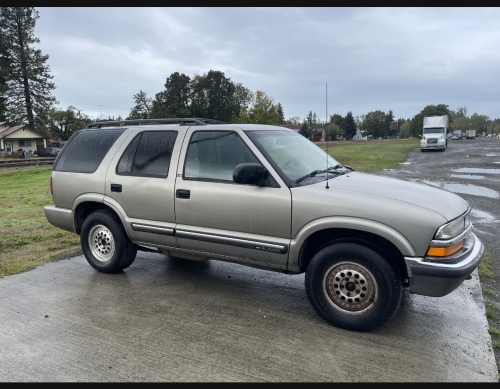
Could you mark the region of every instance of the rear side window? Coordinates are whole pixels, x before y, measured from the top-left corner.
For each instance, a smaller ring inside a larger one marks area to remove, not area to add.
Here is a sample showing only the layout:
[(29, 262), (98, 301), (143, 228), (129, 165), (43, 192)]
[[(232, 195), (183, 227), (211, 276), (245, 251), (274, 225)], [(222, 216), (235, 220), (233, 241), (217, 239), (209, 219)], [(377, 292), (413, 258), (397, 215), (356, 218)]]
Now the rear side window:
[(136, 136), (128, 146), (122, 156), (115, 171), (119, 175), (148, 176), (155, 177), (167, 177), (173, 148), (177, 135), (177, 131), (144, 131)]
[(60, 171), (82, 173), (92, 173), (96, 171), (105, 156), (117, 139), (121, 136), (125, 129), (118, 129), (114, 130), (93, 130), (81, 131), (69, 142), (64, 150), (60, 155), (54, 168), (55, 171)]

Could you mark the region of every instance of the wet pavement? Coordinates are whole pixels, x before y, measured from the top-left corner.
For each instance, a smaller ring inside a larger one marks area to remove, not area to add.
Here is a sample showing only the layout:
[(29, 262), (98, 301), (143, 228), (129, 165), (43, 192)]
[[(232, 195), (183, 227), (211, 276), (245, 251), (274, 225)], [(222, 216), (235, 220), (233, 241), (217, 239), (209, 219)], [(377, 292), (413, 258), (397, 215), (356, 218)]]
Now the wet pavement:
[[(480, 137), (473, 140), (448, 140), (448, 149), (444, 152), (420, 152), (419, 148), (409, 154), (406, 164), (399, 169), (392, 171), (385, 171), (380, 174), (396, 178), (417, 181), (442, 188), (458, 194), (466, 200), (472, 208), (471, 217), (475, 228), (475, 232), (485, 244), (485, 249), (489, 257), (493, 272), (496, 276), (491, 278), (483, 277), (480, 281), (483, 289), (487, 288), (493, 293), (487, 298), (500, 307), (500, 284), (497, 279), (500, 274), (500, 205), (499, 201), (500, 185), (500, 142), (494, 138)], [(495, 353), (496, 363), (500, 367), (500, 350), (496, 348)]]
[(23, 381), (77, 382), (112, 381), (284, 381), (288, 382), (307, 381), (336, 382), (497, 381), (496, 368), (480, 297), (481, 292), (476, 274), (451, 295), (441, 298), (433, 298), (404, 294), (402, 305), (395, 317), (381, 329), (368, 333), (357, 333), (332, 327), (322, 320), (311, 307), (305, 293), (303, 275), (286, 275), (216, 261), (192, 262), (149, 253), (140, 255), (131, 267), (121, 274), (107, 275), (94, 271), (82, 256), (45, 265), (29, 272), (0, 279), (0, 380), (4, 382)]
[[(120, 274), (110, 275), (97, 272), (80, 256), (47, 264), (28, 272), (0, 279), (0, 382), (178, 382), (251, 382), (498, 382), (498, 374), (477, 271), (454, 292), (441, 298), (411, 295), (405, 291), (401, 307), (394, 318), (382, 328), (368, 333), (351, 332), (330, 326), (315, 313), (306, 296), (303, 275), (287, 275), (216, 261), (197, 262), (170, 258), (158, 254), (140, 253), (130, 268)], [(465, 185), (471, 179), (451, 177), (460, 168), (488, 168), (487, 163), (461, 157), (480, 145), (492, 153), (500, 152), (500, 142), (490, 149), (488, 142), (463, 140), (451, 145), (445, 153), (410, 153), (408, 164), (382, 174), (414, 181), (421, 180)], [(478, 234), (495, 260), (499, 259), (493, 236), (498, 236), (497, 222), (500, 218), (497, 199), (477, 194), (460, 194), (473, 206), (472, 217)], [(485, 180), (474, 184), (499, 192), (499, 175), (485, 175)], [(472, 152), (481, 156), (483, 149)]]

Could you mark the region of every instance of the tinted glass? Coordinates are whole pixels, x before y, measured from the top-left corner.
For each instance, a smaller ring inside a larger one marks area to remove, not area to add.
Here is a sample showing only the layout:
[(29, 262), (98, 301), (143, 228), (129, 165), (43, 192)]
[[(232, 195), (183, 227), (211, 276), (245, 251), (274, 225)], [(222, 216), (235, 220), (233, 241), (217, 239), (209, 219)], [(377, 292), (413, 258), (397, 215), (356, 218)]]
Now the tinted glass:
[(117, 174), (123, 175), (132, 173), (133, 164), (133, 160), (136, 152), (137, 146), (141, 138), (142, 133), (136, 136), (129, 145), (126, 149), (119, 161), (116, 171)]
[(173, 131), (145, 131), (134, 139), (127, 148), (121, 158), (117, 168), (117, 174), (129, 175), (165, 177), (167, 176), (173, 148), (176, 140), (177, 132)]
[(54, 170), (61, 171), (84, 173), (93, 173), (98, 167), (109, 150), (115, 142), (126, 129), (116, 129), (114, 130), (86, 130), (79, 132), (70, 142), (65, 149), (60, 155)]
[(230, 181), (233, 182), (233, 172), (235, 167), (241, 163), (260, 163), (243, 141), (236, 133), (220, 131), (198, 131), (193, 134), (191, 138), (187, 153), (185, 166), (184, 177), (187, 178)]

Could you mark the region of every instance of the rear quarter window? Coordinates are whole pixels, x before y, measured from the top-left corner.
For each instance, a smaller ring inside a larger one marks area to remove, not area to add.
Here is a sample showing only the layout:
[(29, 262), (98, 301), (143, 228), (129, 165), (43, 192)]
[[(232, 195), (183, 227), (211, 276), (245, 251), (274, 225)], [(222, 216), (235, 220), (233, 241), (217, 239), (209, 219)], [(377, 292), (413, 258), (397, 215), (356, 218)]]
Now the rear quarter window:
[(59, 171), (81, 173), (91, 173), (95, 172), (107, 153), (116, 141), (123, 133), (126, 129), (116, 129), (114, 130), (83, 130), (75, 135), (59, 155), (54, 170)]

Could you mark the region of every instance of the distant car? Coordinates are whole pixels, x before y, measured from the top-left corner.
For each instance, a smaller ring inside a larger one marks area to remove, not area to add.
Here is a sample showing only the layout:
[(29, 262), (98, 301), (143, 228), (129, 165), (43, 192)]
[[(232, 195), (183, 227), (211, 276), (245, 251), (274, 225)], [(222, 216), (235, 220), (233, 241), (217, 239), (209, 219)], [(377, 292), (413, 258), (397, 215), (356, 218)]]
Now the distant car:
[(38, 156), (43, 157), (56, 157), (59, 153), (61, 150), (61, 148), (59, 147), (48, 147), (43, 149), (38, 152)]
[(450, 138), (453, 140), (459, 140), (460, 139), (459, 136), (455, 134), (456, 135), (454, 135)]

